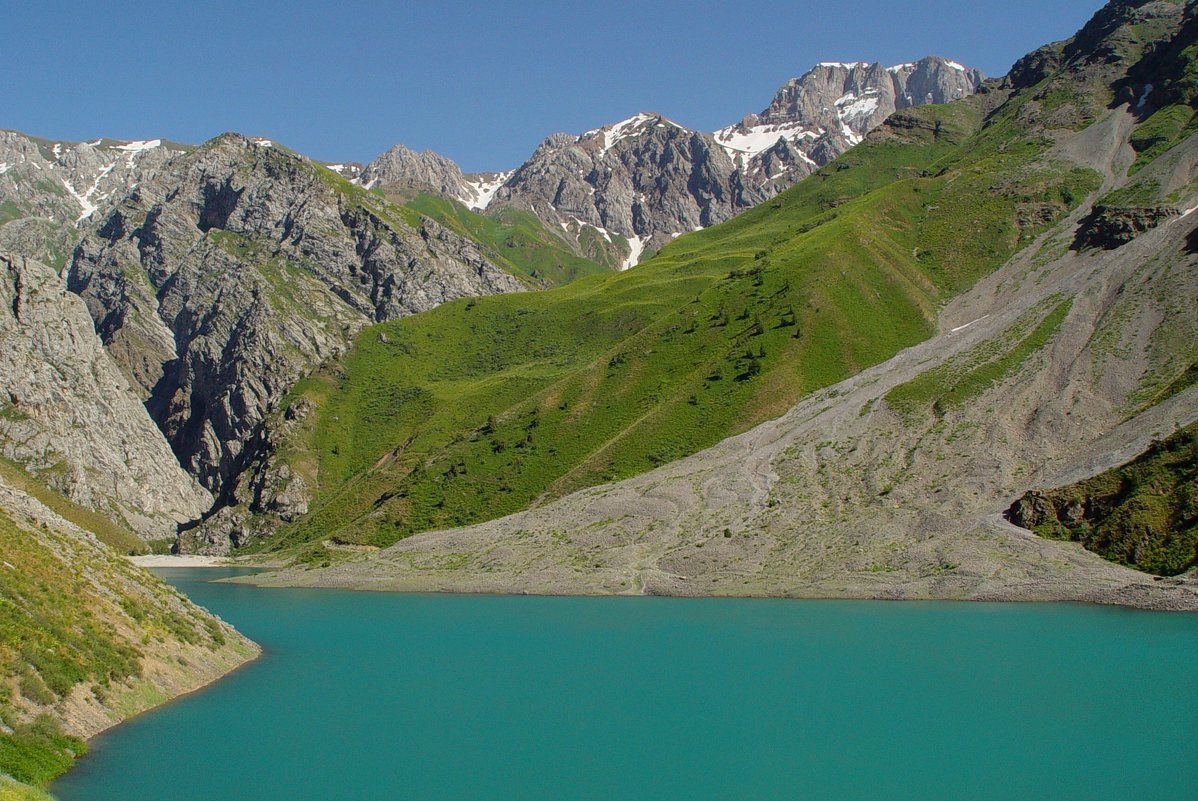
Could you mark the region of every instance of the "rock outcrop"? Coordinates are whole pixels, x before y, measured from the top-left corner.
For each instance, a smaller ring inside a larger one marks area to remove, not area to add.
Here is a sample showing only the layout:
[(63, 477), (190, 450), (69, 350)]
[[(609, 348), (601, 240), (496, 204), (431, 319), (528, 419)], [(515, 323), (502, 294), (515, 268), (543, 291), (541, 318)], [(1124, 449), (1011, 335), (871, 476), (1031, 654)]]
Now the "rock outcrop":
[(1180, 215), (1180, 210), (1170, 206), (1138, 207), (1121, 207), (1098, 205), (1082, 223), (1077, 236), (1079, 246), (1112, 249), (1125, 245), (1141, 234)]
[(312, 162), (261, 140), (226, 134), (183, 156), (131, 191), (78, 245), (69, 263), (69, 287), (84, 298), (109, 353), (129, 376), (184, 467), (215, 495), (228, 497), (231, 481), (248, 461), (247, 447), (268, 411), (297, 379), (317, 363), (342, 352), (361, 326), (428, 309), (454, 298), (522, 290), (522, 283), (481, 256), (478, 246), (426, 219), (415, 218)]
[(460, 201), (472, 209), (486, 208), (498, 186), (511, 176), (512, 172), (465, 174), (455, 162), (430, 150), (418, 153), (400, 144), (396, 144), (367, 165), (354, 180), (367, 188), (385, 186), (418, 191), (431, 191)]
[(19, 464), (44, 483), (78, 503), (125, 521), (131, 529), (147, 539), (174, 537), (177, 524), (194, 519), (207, 510), (213, 500), (177, 463), (173, 454), (131, 386), (103, 349), (83, 301), (68, 292), (57, 274), (45, 265), (16, 255), (0, 254), (0, 453)]

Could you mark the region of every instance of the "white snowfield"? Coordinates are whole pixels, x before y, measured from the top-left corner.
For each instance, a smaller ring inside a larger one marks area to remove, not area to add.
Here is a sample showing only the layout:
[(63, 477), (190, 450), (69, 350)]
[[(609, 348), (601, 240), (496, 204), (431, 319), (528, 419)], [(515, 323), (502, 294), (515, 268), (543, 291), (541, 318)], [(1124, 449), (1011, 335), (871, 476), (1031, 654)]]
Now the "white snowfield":
[(467, 183), (474, 195), (458, 198), (469, 208), (477, 211), (487, 209), (497, 192), (512, 175), (515, 170), (511, 170), (498, 173), (491, 180), (467, 178)]
[(152, 139), (154, 140), (134, 141), (116, 147), (115, 149), (127, 152), (139, 152), (152, 149), (159, 147), (162, 143), (162, 139)]
[(795, 142), (804, 139), (816, 139), (823, 134), (823, 130), (812, 130), (800, 123), (776, 125), (756, 125), (745, 130), (736, 125), (726, 127), (713, 133), (717, 143), (735, 158), (739, 154), (750, 158), (775, 146), (780, 138)]

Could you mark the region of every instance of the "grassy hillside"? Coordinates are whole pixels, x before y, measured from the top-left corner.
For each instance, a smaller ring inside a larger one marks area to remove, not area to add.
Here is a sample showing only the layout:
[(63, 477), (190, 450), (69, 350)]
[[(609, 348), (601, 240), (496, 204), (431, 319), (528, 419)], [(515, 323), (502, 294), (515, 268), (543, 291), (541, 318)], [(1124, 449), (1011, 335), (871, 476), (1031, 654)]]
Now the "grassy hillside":
[(1112, 561), (1158, 575), (1178, 575), (1198, 565), (1198, 423), (1185, 428), (1156, 443), (1133, 461), (1073, 485), (1044, 492), (1029, 492), (1007, 512), (1009, 516), (1044, 537), (1074, 541)]
[(17, 782), (9, 777), (0, 775), (0, 801), (53, 801), (51, 796), (37, 789), (26, 784)]
[[(0, 700), (0, 772), (29, 785), (44, 786), (68, 768), (87, 749), (80, 736), (135, 713), (215, 677), (252, 655), (252, 647), (227, 627), (184, 600), (179, 594), (78, 531), (59, 530), (45, 511), (37, 522), (0, 508)], [(9, 502), (20, 494), (0, 485), (0, 501)]]
[(531, 212), (507, 207), (490, 214), (480, 214), (459, 203), (431, 193), (422, 193), (404, 202), (405, 207), (435, 220), (444, 226), (479, 243), (487, 259), (538, 287), (550, 287), (564, 284), (582, 276), (610, 271), (618, 267), (627, 251), (627, 242), (608, 242), (593, 228), (583, 227), (580, 236), (586, 257), (577, 255), (566, 238), (550, 228)]
[(701, 449), (788, 409), (800, 397), (881, 361), (932, 333), (937, 306), (984, 275), (1099, 185), (1096, 173), (1042, 160), (1051, 140), (1014, 122), (1024, 101), (1019, 96), (984, 119), (982, 97), (903, 113), (865, 143), (789, 191), (725, 224), (680, 238), (631, 272), (588, 277), (550, 292), (458, 302), (418, 316), (366, 330), (346, 359), (311, 376), (294, 390), (280, 414), (303, 418), (276, 457), (289, 463), (316, 492), (311, 513), (274, 540), (275, 548), (329, 537), (346, 543), (385, 544), (418, 531), (495, 517), (581, 487), (625, 477)]

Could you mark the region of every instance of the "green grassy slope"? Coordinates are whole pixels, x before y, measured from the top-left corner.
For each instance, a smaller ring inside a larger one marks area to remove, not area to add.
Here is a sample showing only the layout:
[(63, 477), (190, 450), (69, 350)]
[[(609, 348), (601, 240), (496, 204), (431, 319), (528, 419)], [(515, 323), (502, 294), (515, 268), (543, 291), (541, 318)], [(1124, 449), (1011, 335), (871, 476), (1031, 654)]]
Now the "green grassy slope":
[(59, 723), (63, 700), (81, 688), (114, 709), (129, 707), (128, 715), (148, 704), (136, 700), (152, 692), (162, 701), (162, 691), (142, 679), (143, 656), (182, 643), (213, 651), (227, 646), (225, 630), (213, 619), (181, 601), (177, 593), (110, 552), (106, 547), (42, 526), (36, 531), (0, 510), (0, 724), (0, 773), (41, 787), (68, 768), (85, 749), (83, 741), (64, 733)]
[(344, 542), (384, 544), (418, 531), (499, 516), (583, 486), (626, 477), (700, 449), (784, 411), (802, 396), (876, 363), (931, 334), (937, 305), (989, 271), (1098, 185), (1096, 174), (1039, 161), (1050, 141), (1017, 125), (1019, 97), (983, 121), (981, 97), (947, 106), (921, 108), (900, 116), (883, 132), (780, 196), (720, 226), (680, 238), (630, 272), (584, 278), (551, 292), (452, 303), (428, 313), (366, 330), (345, 360), (301, 382), (287, 402), (312, 410), (279, 454), (318, 491), (310, 514), (274, 539), (275, 548), (329, 537)]
[(538, 287), (559, 286), (582, 276), (614, 270), (620, 263), (622, 256), (620, 247), (608, 242), (594, 229), (583, 227), (581, 235), (586, 257), (574, 253), (568, 240), (558, 232), (551, 229), (531, 212), (508, 207), (486, 215), (468, 209), (462, 204), (431, 193), (422, 193), (404, 202), (405, 206), (478, 243), (489, 260)]
[(53, 801), (53, 797), (38, 789), (11, 779), (11, 778), (0, 775), (0, 801)]
[(1028, 493), (1007, 512), (1009, 517), (1021, 504), (1024, 511), (1019, 520), (1041, 536), (1075, 541), (1110, 560), (1158, 575), (1177, 575), (1198, 565), (1198, 424), (1182, 429), (1152, 446), (1135, 460), (1074, 485), (1043, 492)]

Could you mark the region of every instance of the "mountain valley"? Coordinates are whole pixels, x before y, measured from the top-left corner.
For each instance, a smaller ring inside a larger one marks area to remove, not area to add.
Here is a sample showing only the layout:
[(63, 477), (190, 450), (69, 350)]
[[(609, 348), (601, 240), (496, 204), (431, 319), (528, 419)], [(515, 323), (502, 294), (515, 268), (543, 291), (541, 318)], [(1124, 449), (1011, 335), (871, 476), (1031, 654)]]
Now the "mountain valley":
[(469, 174), (447, 157), (396, 145), (368, 163), (315, 161), (271, 139), (228, 132), (197, 145), (105, 139), (68, 143), (0, 130), (0, 689), (0, 796), (45, 786), (86, 750), (85, 738), (256, 659), (260, 647), (124, 557), (184, 554), (264, 568), (230, 583), (415, 592), (1084, 602), (1174, 611), (1198, 611), (1198, 444), (1198, 0), (1110, 0), (1072, 37), (1026, 54), (1000, 79), (937, 55), (907, 63), (823, 62), (784, 84), (766, 107), (716, 131), (697, 131), (652, 111), (577, 134), (551, 133), (520, 166)]

